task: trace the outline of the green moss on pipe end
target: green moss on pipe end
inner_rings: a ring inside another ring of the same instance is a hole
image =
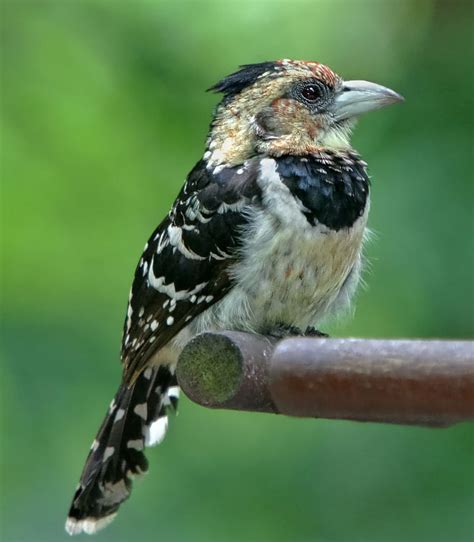
[[[194,338],[185,348],[180,356],[177,368],[177,375],[178,381],[184,392],[194,401],[205,406],[222,404],[233,397],[238,391],[243,371],[243,361],[240,351],[230,338],[222,335],[211,333],[204,333]]]

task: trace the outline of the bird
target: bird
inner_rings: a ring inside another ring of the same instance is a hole
[[[360,279],[370,197],[370,183],[366,164],[351,145],[351,134],[359,115],[404,100],[400,94],[384,86],[363,80],[345,80],[320,62],[283,59],[244,65],[208,89],[223,95],[213,115],[203,156],[191,170],[170,211],[150,236],[135,271],[124,324],[121,354],[123,373],[121,383],[89,452],[69,512],[65,530],[70,534],[94,533],[109,524],[131,492],[133,480],[149,470],[144,448],[161,443],[168,425],[168,415],[177,408],[179,390],[175,369],[179,354],[190,339],[203,331],[236,330],[282,337],[289,335],[323,335],[317,328],[322,320],[348,307]]]

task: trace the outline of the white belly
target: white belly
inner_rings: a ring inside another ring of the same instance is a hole
[[[301,329],[316,324],[331,311],[348,303],[358,282],[360,267],[360,255],[366,220],[365,214],[349,229],[344,229],[337,232],[329,230],[322,225],[303,232],[286,228],[276,232],[272,224],[259,220],[259,234],[250,247],[245,247],[243,260],[231,270],[236,285],[226,297],[202,315],[198,332],[207,329],[240,329],[263,333],[268,332],[277,324],[293,325]]]

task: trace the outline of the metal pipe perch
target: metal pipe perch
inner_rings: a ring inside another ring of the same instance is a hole
[[[203,333],[194,338],[184,349],[178,362],[177,371],[178,381],[184,392],[192,401],[207,407],[283,414],[292,416],[324,418],[444,427],[463,421],[474,420],[474,341],[337,339],[293,337],[281,340],[240,332]]]

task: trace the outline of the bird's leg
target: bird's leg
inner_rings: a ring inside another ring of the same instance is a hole
[[[304,331],[297,327],[281,323],[277,324],[270,330],[269,335],[273,337],[282,339],[282,338],[299,336],[300,337],[319,337],[324,338],[329,336],[313,327],[307,327],[305,331]]]

